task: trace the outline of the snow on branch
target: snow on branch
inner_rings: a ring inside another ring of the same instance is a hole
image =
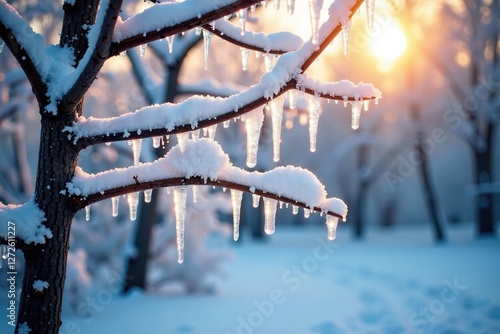
[[[39,34],[35,33],[29,24],[24,21],[19,15],[16,10],[3,0],[0,0],[0,37],[5,43],[19,63],[31,84],[38,101],[46,101],[47,81],[50,71],[48,64],[52,63],[44,48],[43,37]]]
[[[245,31],[244,35],[241,34],[241,28],[235,26],[229,22],[223,19],[219,19],[212,25],[208,24],[201,26],[206,30],[235,45],[251,50],[272,54],[282,54],[291,51],[297,50],[303,43],[302,39],[298,36],[289,32],[283,32],[271,34],[257,33],[250,31]]]
[[[113,37],[114,43],[112,44],[110,56],[118,55],[123,51],[136,46],[183,32],[207,24],[231,14],[239,10],[260,2],[260,0],[214,0],[210,1],[202,0],[187,0],[179,3],[167,3],[157,4],[145,10],[118,24]]]
[[[245,192],[283,202],[315,211],[323,212],[341,219],[345,219],[347,212],[347,206],[339,199],[333,198],[327,199],[324,187],[314,174],[302,168],[290,166],[276,168],[266,173],[254,172],[249,172],[234,166],[229,162],[229,158],[218,143],[204,138],[197,141],[188,141],[183,151],[179,145],[171,149],[165,157],[153,162],[125,168],[120,168],[96,174],[88,174],[79,169],[72,182],[68,184],[68,193],[75,197],[76,207],[81,208],[104,199],[160,187],[173,187],[193,185],[206,185],[219,186]]]
[[[116,21],[120,12],[122,0],[109,0],[107,1],[101,1],[99,12],[95,23],[88,34],[89,46],[83,58],[79,63],[72,77],[74,80],[68,91],[64,95],[59,104],[62,110],[72,110],[81,99],[95,79],[102,66],[109,56],[110,48]]]
[[[45,218],[44,214],[35,203],[33,198],[21,205],[5,205],[0,202],[0,243],[10,243],[10,240],[15,238],[18,248],[30,243],[41,244],[45,243],[45,238],[52,238],[52,234],[50,230],[43,225]]]

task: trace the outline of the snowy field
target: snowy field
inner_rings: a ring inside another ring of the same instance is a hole
[[[182,295],[175,292],[163,295],[134,293],[126,297],[102,291],[94,293],[93,312],[82,318],[68,312],[64,314],[62,333],[118,333],[122,334],[153,333],[245,334],[256,333],[324,334],[345,333],[500,333],[500,239],[472,240],[472,229],[461,228],[449,234],[451,241],[443,245],[432,245],[429,231],[417,230],[393,231],[386,233],[371,232],[366,242],[350,242],[346,230],[340,229],[338,239],[327,243],[325,227],[313,226],[294,229],[277,225],[277,233],[266,242],[256,243],[244,238],[242,243],[231,247],[235,259],[224,264],[225,278],[214,280],[215,290],[214,294]],[[0,328],[2,333],[11,333],[4,320]]]

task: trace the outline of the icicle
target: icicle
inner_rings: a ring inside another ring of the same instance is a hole
[[[90,205],[87,205],[86,207],[85,205],[85,209],[86,221],[89,221],[90,219]]]
[[[293,215],[297,215],[298,213],[298,206],[294,205],[292,205],[292,211]]]
[[[310,20],[312,36],[312,41],[313,45],[318,43],[319,36],[318,32],[319,22],[321,11],[321,9],[323,5],[323,0],[309,0],[309,4]]]
[[[118,216],[118,212],[119,196],[116,196],[111,198],[112,204],[112,215],[113,217],[117,217]]]
[[[289,104],[289,108],[292,109],[296,109],[297,107],[297,103],[298,91],[294,89],[291,89],[288,94]]]
[[[352,111],[352,123],[351,126],[353,127],[351,128],[355,130],[359,128],[359,123],[361,111],[362,103],[361,101],[351,101]]]
[[[283,113],[283,105],[284,99],[282,95],[275,98],[270,102],[271,106],[272,116],[273,145],[273,159],[276,163],[280,158],[280,149],[281,133],[281,129]]]
[[[243,48],[241,48],[242,64],[242,69],[243,71],[247,71],[248,67],[248,62],[249,58],[250,50]]]
[[[208,68],[208,60],[210,47],[212,35],[212,33],[206,30],[203,30],[204,44],[204,69],[207,70]]]
[[[179,133],[176,135],[177,137],[178,142],[181,152],[184,152],[185,150],[186,144],[188,140],[189,134],[190,133]]]
[[[206,137],[208,136],[208,127],[205,127],[201,130],[203,130],[203,136]]]
[[[222,191],[225,192],[226,192],[227,188],[226,187],[222,187]]]
[[[194,129],[196,130],[190,131],[190,133],[191,137],[193,141],[194,141],[198,140],[200,136],[200,132],[199,129]]]
[[[215,141],[215,137],[217,128],[217,124],[215,124],[213,125],[208,127],[208,138],[213,141],[214,139]]]
[[[231,197],[233,213],[233,237],[234,241],[237,241],[239,237],[240,214],[243,191],[240,191],[231,189]]]
[[[343,45],[344,55],[347,55],[348,51],[349,39],[351,23],[351,20],[349,20],[345,23],[347,24],[342,23],[342,33]]]
[[[254,208],[258,208],[259,204],[260,196],[256,194],[252,194],[252,204]]]
[[[256,59],[259,59],[261,57],[262,53],[259,51],[255,51],[255,55]]]
[[[173,189],[174,197],[174,205],[176,225],[176,235],[178,258],[178,262],[181,263],[184,261],[184,229],[186,213],[187,190],[185,186],[183,187],[176,187]]]
[[[148,190],[144,190],[144,202],[146,203],[150,203],[153,189],[146,189]]]
[[[109,147],[110,145],[111,147],[111,142],[106,142],[105,145]]]
[[[238,14],[241,30],[241,34],[242,36],[245,35],[246,27],[246,22],[248,15],[248,9],[246,8],[239,10]]]
[[[159,148],[161,141],[162,137],[153,137],[152,139],[154,149],[155,148]]]
[[[251,4],[250,10],[252,13],[255,12],[256,8],[256,4],[252,5]]]
[[[173,52],[173,43],[175,36],[176,35],[169,35],[171,36],[167,36],[166,38],[168,45],[168,50],[170,54]]]
[[[255,167],[257,162],[257,154],[260,136],[262,126],[264,119],[264,114],[261,109],[256,109],[247,114],[245,121],[245,126],[247,138],[247,154],[246,163],[249,168]]]
[[[310,97],[309,102],[309,125],[310,147],[310,151],[315,153],[316,149],[316,143],[318,124],[319,120],[320,98],[316,95]]]
[[[294,13],[295,4],[295,0],[287,0],[287,11],[288,15],[293,15]]]
[[[275,10],[279,10],[280,8],[280,0],[273,0],[274,8]]]
[[[339,219],[337,217],[329,215],[326,215],[326,223],[328,231],[328,239],[330,240],[334,240],[336,237],[336,230],[338,225],[338,221]]]
[[[304,213],[304,218],[306,218],[306,219],[310,217],[310,209],[305,208],[303,209]]]
[[[376,0],[366,0],[365,2],[366,6],[367,18],[368,27],[371,28],[373,28],[374,17],[375,1]]]
[[[275,231],[275,219],[277,208],[277,200],[272,199],[263,197],[264,204],[264,208],[265,222],[264,230],[266,234],[270,235],[274,233]]]
[[[2,245],[2,258],[1,256],[2,260],[3,260],[7,259],[8,253],[8,249],[6,245]]]
[[[364,111],[368,111],[369,110],[369,106],[370,100],[364,100],[363,103],[363,109]]]
[[[196,27],[195,29],[195,33],[198,37],[202,32],[202,28],[200,27]]]
[[[268,2],[268,0],[264,0],[262,1],[261,2],[262,6],[265,8],[267,8]]]
[[[265,60],[265,64],[266,72],[270,72],[271,71],[273,67],[274,55],[272,54],[266,53],[264,59]]]
[[[223,126],[224,128],[228,128],[230,124],[230,120],[227,120],[223,122]]]
[[[120,51],[120,56],[122,57],[126,57],[126,51],[122,51],[121,53]]]
[[[258,208],[259,206],[259,204],[260,196],[256,194],[252,194],[252,205],[254,208]]]
[[[140,55],[142,58],[145,54],[147,44],[144,44],[140,45]]]
[[[193,203],[197,203],[198,199],[199,190],[199,186],[197,185],[192,185],[191,187],[193,199]]]
[[[138,165],[139,163],[141,151],[142,143],[142,139],[135,139],[131,141],[133,142],[132,143],[133,157],[134,165]]]
[[[283,202],[281,201],[277,202],[279,203],[279,208],[282,209],[283,207]]]
[[[139,192],[134,192],[132,193],[127,194],[127,201],[129,208],[129,212],[131,222],[136,220],[138,203],[139,201]]]

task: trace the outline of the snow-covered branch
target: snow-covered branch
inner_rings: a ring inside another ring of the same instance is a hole
[[[52,238],[52,234],[50,230],[43,225],[45,218],[44,214],[35,203],[33,198],[21,205],[5,205],[0,202],[0,243],[7,244],[14,240],[13,246],[22,249],[29,244],[44,244],[46,238]]]
[[[68,186],[69,195],[74,196],[75,207],[79,209],[103,199],[116,197],[123,195],[160,187],[178,187],[198,185],[220,186],[242,192],[247,192],[270,199],[287,203],[310,210],[325,213],[344,220],[347,213],[346,205],[338,198],[326,198],[326,191],[318,179],[310,172],[301,168],[289,166],[285,167],[279,167],[265,173],[249,172],[234,166],[229,162],[229,158],[217,143],[206,139],[201,139],[197,141],[188,141],[182,149],[180,144],[173,148],[165,157],[153,162],[130,167],[112,170],[93,175],[88,174],[79,169],[74,179]]]
[[[61,109],[71,111],[79,103],[81,99],[95,79],[105,61],[108,59],[114,30],[117,18],[118,18],[123,0],[109,0],[109,2],[103,1],[101,3],[102,8],[97,19],[96,23],[89,33],[89,46],[85,55],[75,72],[79,74],[71,88],[67,92],[61,100],[59,104]]]
[[[207,24],[255,4],[259,3],[261,0],[232,0],[234,1],[220,0],[209,1],[201,0],[189,0],[179,3],[169,3],[157,4],[117,25],[113,38],[114,42],[111,47],[110,56],[117,55],[126,50],[152,41],[168,37]]]
[[[26,75],[32,86],[33,91],[39,103],[47,103],[47,86],[46,81],[49,69],[46,67],[48,57],[44,49],[43,41],[43,37],[32,30],[31,26],[22,19],[13,7],[12,7],[3,0],[0,0],[0,37],[10,50],[20,65]]]
[[[219,19],[213,24],[207,24],[202,26],[204,29],[233,44],[249,50],[272,54],[282,54],[291,51],[297,50],[303,43],[302,39],[298,36],[289,32],[282,32],[273,34],[255,33],[251,31],[245,31],[244,35],[242,35],[242,29],[223,19]]]

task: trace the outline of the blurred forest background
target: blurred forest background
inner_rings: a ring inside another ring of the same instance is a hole
[[[498,130],[500,115],[500,3],[493,0],[377,0],[374,27],[366,27],[364,8],[353,20],[347,56],[340,37],[310,70],[318,79],[331,81],[347,79],[356,83],[361,80],[372,83],[383,92],[383,98],[362,113],[360,129],[352,130],[350,126],[350,108],[322,101],[317,152],[308,152],[307,100],[300,98],[297,107],[286,111],[280,165],[298,165],[313,171],[326,186],[329,194],[342,198],[350,207],[347,222],[341,228],[350,230],[352,238],[369,238],[371,230],[427,225],[436,242],[447,242],[448,232],[459,226],[469,226],[477,237],[496,234],[500,211],[500,140]],[[171,199],[166,190],[154,191],[150,203],[142,203],[136,221],[130,221],[124,200],[116,217],[111,216],[111,203],[105,202],[92,206],[88,223],[84,212],[78,213],[73,229],[65,308],[75,307],[92,289],[113,279],[125,282],[123,289],[142,288],[154,291],[176,283],[184,292],[208,292],[211,288],[203,278],[219,270],[219,263],[230,256],[224,249],[210,247],[205,236],[231,231],[230,195],[210,189],[200,189],[199,199],[188,208],[186,235],[186,262],[182,265],[177,265]],[[159,41],[108,62],[86,100],[86,116],[111,116],[149,104],[179,101],[193,94],[228,96],[255,82],[265,71],[264,56],[250,52],[247,68],[243,70],[241,61],[248,53],[213,36],[206,70],[204,62],[203,35],[193,32],[169,41]],[[22,203],[31,195],[38,147],[38,114],[29,84],[7,49],[0,54],[0,202]],[[310,37],[309,20],[305,1],[297,1],[295,15],[275,21],[275,10],[258,8],[258,15],[250,14],[247,29],[269,33],[287,29],[306,39]],[[51,43],[58,43],[57,31],[62,19],[59,1],[32,1],[9,1]],[[132,160],[131,148],[118,143],[86,150],[80,163],[88,172],[96,172],[112,166],[129,166]],[[245,165],[245,130],[240,121],[218,130],[216,137],[237,166]],[[252,238],[265,241],[261,208],[252,208],[251,196],[244,195],[242,243]],[[265,123],[262,131],[257,169],[263,171],[277,165],[272,161],[270,124]],[[324,224],[317,214],[307,219],[288,210],[279,210],[278,225]],[[141,161],[145,163],[163,155],[177,139],[165,140],[157,148],[144,140]],[[132,14],[149,4],[130,0],[127,9]]]

